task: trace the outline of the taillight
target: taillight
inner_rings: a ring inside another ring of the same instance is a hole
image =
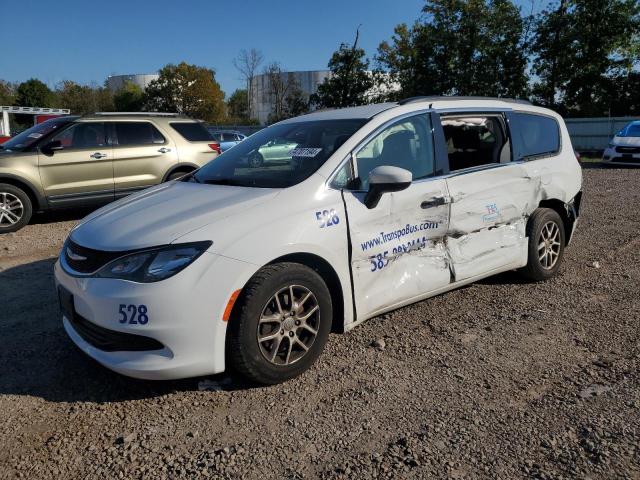
[[[219,154],[221,154],[221,151],[220,144],[216,142],[208,144],[208,145],[211,149],[215,151]]]

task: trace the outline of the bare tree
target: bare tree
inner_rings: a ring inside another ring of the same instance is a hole
[[[267,88],[266,92],[269,98],[271,104],[272,110],[268,118],[268,123],[274,123],[284,119],[299,115],[307,112],[309,107],[309,99],[301,89],[299,83],[292,72],[284,72],[278,62],[272,62],[262,71],[267,77]]]
[[[251,101],[252,90],[254,85],[254,79],[259,68],[264,59],[263,53],[254,48],[253,48],[248,51],[246,49],[242,49],[237,57],[233,61],[234,66],[241,74],[247,85],[247,94],[248,112],[249,118],[253,118],[253,115]]]

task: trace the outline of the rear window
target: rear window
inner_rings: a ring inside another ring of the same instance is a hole
[[[559,127],[557,121],[553,118],[541,115],[515,112],[510,114],[509,118],[511,135],[513,140],[513,145],[514,159],[518,160],[548,155],[559,152],[560,144]]]
[[[159,131],[150,122],[117,122],[115,126],[118,144],[120,146],[124,146],[164,144],[165,143],[165,139]]]
[[[175,130],[185,139],[192,142],[203,141],[212,141],[214,139],[210,132],[200,123],[192,122],[174,122],[169,124]]]

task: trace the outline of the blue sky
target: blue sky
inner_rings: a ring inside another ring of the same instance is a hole
[[[0,79],[19,82],[35,76],[52,86],[61,80],[70,79],[80,83],[103,82],[109,74],[151,73],[168,63],[188,62],[214,69],[219,83],[227,95],[242,84],[232,61],[241,49],[259,48],[267,61],[278,61],[287,70],[312,70],[325,68],[331,54],[341,42],[352,42],[357,26],[361,24],[361,45],[371,57],[380,42],[391,37],[395,25],[402,22],[411,23],[418,18],[423,0],[238,0],[231,2],[212,0],[107,0],[103,1],[79,0],[46,1],[21,0],[4,7],[0,29]]]

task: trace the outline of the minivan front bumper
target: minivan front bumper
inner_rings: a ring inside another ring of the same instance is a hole
[[[71,306],[63,306],[63,326],[69,337],[82,351],[109,369],[128,376],[145,379],[174,379],[219,373],[225,370],[225,340],[227,323],[223,320],[224,310],[238,282],[246,277],[249,264],[206,252],[186,269],[171,278],[156,283],[137,283],[125,280],[72,276],[57,261],[54,269],[56,288],[71,298]],[[148,318],[143,324],[125,313],[138,310],[143,305]],[[122,323],[122,309],[127,320]]]

